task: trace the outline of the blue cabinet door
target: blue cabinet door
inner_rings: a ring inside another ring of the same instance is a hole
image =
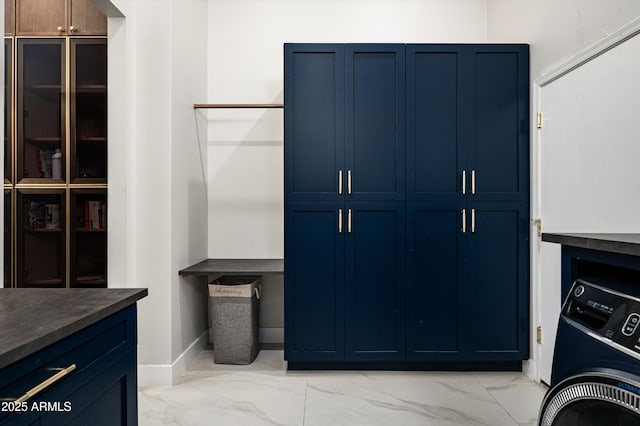
[[[344,211],[342,203],[290,203],[286,207],[285,232],[285,359],[292,361],[344,361],[344,238],[346,227],[343,216]]]
[[[470,61],[473,74],[471,81],[471,89],[468,94],[468,102],[475,107],[470,110],[469,122],[470,130],[470,144],[473,155],[469,157],[467,168],[472,170],[475,180],[473,198],[482,201],[528,201],[529,185],[529,59],[528,45],[479,45],[473,47],[473,54]]]
[[[469,56],[460,45],[408,45],[406,49],[406,129],[406,150],[406,182],[407,200],[442,200],[459,201],[463,196],[462,187],[467,184],[462,178],[466,160],[464,143],[468,126],[464,126],[465,108],[470,108],[464,92],[469,90],[468,78],[464,72],[468,65]]]
[[[344,45],[302,44],[285,44],[285,76],[284,81],[285,115],[285,201],[334,201],[341,198],[339,176],[344,167]]]
[[[468,210],[471,229],[467,235],[469,244],[468,263],[469,297],[472,302],[467,307],[465,320],[469,329],[469,356],[476,360],[519,360],[528,358],[529,338],[529,285],[528,210],[519,203],[473,203]]]
[[[464,203],[438,202],[407,203],[407,290],[406,294],[407,306],[407,359],[424,361],[447,360],[460,360],[465,358],[465,331],[468,327],[464,320],[465,305],[468,301],[465,277],[465,257],[468,231],[463,232]]]
[[[375,361],[404,360],[405,323],[404,312],[404,283],[405,211],[403,203],[354,202],[346,204],[346,232],[345,236],[346,254],[346,360],[351,361]]]
[[[376,200],[399,201],[404,199],[405,145],[405,45],[357,45],[346,45],[345,118],[346,122],[345,153],[348,200],[372,201]]]

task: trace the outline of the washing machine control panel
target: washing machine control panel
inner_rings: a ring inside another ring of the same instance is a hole
[[[632,336],[635,332],[637,328],[640,321],[640,314],[633,312],[628,317],[622,329],[622,333],[626,336]]]
[[[623,347],[640,355],[640,298],[623,293],[606,286],[606,281],[598,280],[577,279],[563,305],[562,316],[576,324],[586,332],[600,336],[603,340]],[[638,286],[640,290],[640,282]]]

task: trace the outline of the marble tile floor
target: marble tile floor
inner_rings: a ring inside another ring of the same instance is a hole
[[[139,388],[139,418],[141,426],[164,425],[302,425],[306,426],[363,425],[423,426],[474,425],[535,425],[539,407],[545,392],[545,387],[531,381],[520,373],[486,372],[287,371],[282,350],[262,350],[255,362],[247,366],[220,365],[213,363],[213,351],[204,350],[175,385]]]

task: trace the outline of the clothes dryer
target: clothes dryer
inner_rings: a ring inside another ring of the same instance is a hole
[[[640,283],[633,283],[604,278],[584,278],[575,281],[563,305],[559,319],[552,370],[551,386],[543,401],[539,418],[539,426],[640,426]]]

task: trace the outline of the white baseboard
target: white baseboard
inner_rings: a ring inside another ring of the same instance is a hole
[[[182,376],[187,368],[200,353],[204,349],[206,348],[209,342],[209,334],[207,329],[171,364],[162,365],[142,364],[138,364],[138,386],[155,386],[172,385],[176,383],[178,378]]]

